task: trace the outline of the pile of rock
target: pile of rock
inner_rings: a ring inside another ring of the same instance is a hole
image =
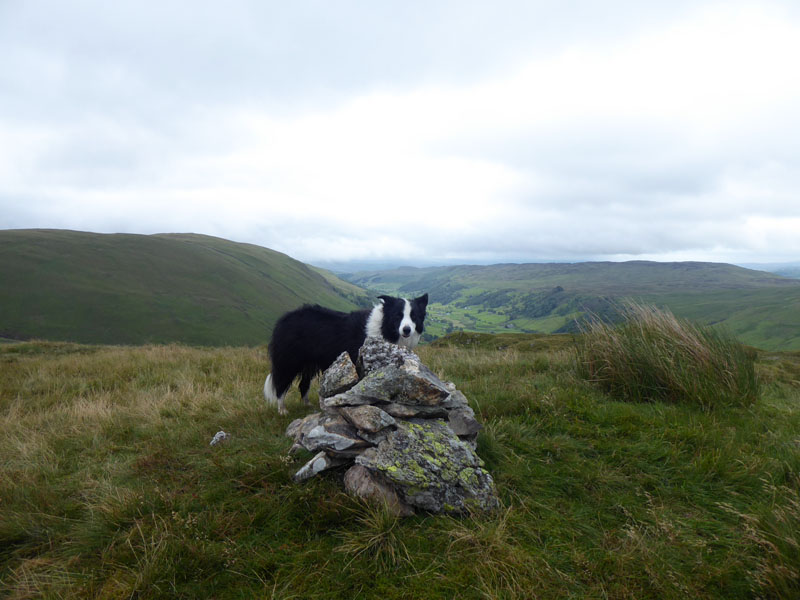
[[[451,383],[444,383],[411,351],[376,338],[368,338],[360,350],[357,367],[344,352],[322,376],[320,382],[320,412],[292,422],[285,433],[295,440],[293,451],[301,448],[318,453],[294,475],[295,481],[302,481],[330,468],[351,465],[344,475],[344,484],[348,493],[385,502],[396,514],[411,515],[416,508],[432,512],[458,513],[496,508],[498,502],[493,481],[475,452],[477,434],[481,428],[463,394]]]

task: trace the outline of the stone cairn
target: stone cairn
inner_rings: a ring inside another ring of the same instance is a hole
[[[303,448],[316,454],[293,477],[298,483],[328,469],[350,465],[343,477],[347,493],[371,500],[383,501],[393,513],[404,516],[412,515],[416,509],[437,513],[463,513],[497,508],[498,503],[493,480],[475,451],[477,435],[481,427],[463,394],[451,383],[444,383],[422,363],[415,353],[377,338],[368,338],[360,351],[356,367],[345,352],[324,372],[320,380],[320,411],[292,422],[285,433],[295,441],[290,453]]]

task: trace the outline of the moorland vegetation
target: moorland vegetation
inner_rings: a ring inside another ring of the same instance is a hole
[[[397,517],[345,495],[335,472],[295,486],[290,475],[310,456],[288,457],[287,424],[307,411],[293,390],[285,418],[266,406],[259,394],[268,365],[265,347],[200,348],[180,345],[96,346],[46,342],[0,344],[0,587],[9,598],[422,598],[795,598],[800,594],[800,352],[743,351],[738,356],[748,377],[739,392],[701,400],[684,393],[651,394],[664,386],[658,363],[644,358],[633,320],[628,333],[633,355],[608,351],[603,331],[574,336],[457,333],[417,349],[424,363],[464,392],[485,428],[478,437],[478,452],[495,479],[503,506],[491,515]],[[682,322],[670,338],[649,334],[662,356],[679,362],[695,378],[719,378],[718,367],[693,370],[676,348],[706,339]],[[604,381],[607,374],[640,355],[639,392]],[[233,435],[226,444],[208,445],[220,428]]]

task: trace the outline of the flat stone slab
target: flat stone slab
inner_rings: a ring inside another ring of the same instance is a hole
[[[339,412],[342,416],[361,433],[365,432],[370,433],[376,433],[388,427],[394,426],[396,422],[392,416],[377,406],[369,405],[364,405],[355,407],[342,407]]]
[[[356,406],[373,404],[378,402],[378,400],[369,396],[361,395],[357,393],[351,388],[350,390],[330,397],[320,398],[320,408],[324,410],[330,410],[348,406]]]
[[[392,403],[413,405],[436,406],[451,395],[438,378],[426,367],[413,363],[405,363],[401,366],[389,365],[369,372],[354,387],[343,393],[320,401],[320,405],[325,407],[369,404],[378,403]]]
[[[382,409],[393,417],[405,419],[416,418],[440,418],[447,417],[448,412],[443,406],[414,406],[405,404],[393,403],[381,405]]]
[[[348,458],[332,456],[329,456],[326,452],[322,451],[317,454],[295,473],[292,479],[296,482],[303,481],[312,477],[323,471],[352,462]]]
[[[314,413],[303,419],[294,421],[289,426],[286,432],[287,436],[294,438],[296,444],[312,452],[324,450],[330,453],[350,454],[372,445],[371,443],[358,436],[357,430],[342,416],[337,414]]]

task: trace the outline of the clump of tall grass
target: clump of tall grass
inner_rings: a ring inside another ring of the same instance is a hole
[[[707,409],[717,406],[744,405],[752,403],[759,396],[760,388],[755,369],[755,353],[744,346],[730,334],[724,331],[677,318],[670,311],[632,302],[622,306],[623,321],[615,327],[596,318],[588,320],[582,327],[583,334],[578,342],[578,363],[581,374],[611,395],[628,400],[691,403]]]

